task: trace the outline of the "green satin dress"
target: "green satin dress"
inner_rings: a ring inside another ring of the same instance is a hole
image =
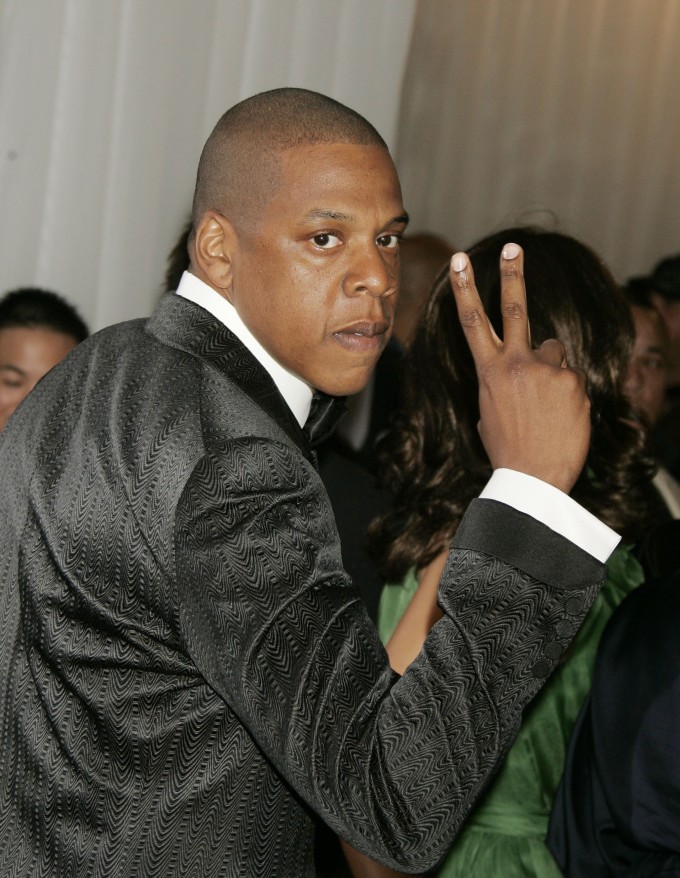
[[[500,771],[459,834],[451,850],[435,874],[440,878],[560,878],[561,874],[545,844],[549,815],[564,764],[571,730],[590,687],[593,666],[600,636],[611,614],[629,592],[643,581],[642,570],[627,547],[619,547],[608,561],[608,579],[594,603],[564,660],[525,713],[520,732]],[[378,629],[383,642],[387,642],[417,588],[416,575],[411,571],[401,584],[385,586],[379,609]]]

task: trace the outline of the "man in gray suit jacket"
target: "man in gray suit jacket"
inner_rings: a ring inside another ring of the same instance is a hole
[[[353,111],[315,93],[285,88],[249,99],[226,113],[206,144],[197,175],[190,273],[149,319],[110,327],[87,341],[46,377],[14,415],[1,439],[0,560],[0,874],[4,876],[311,876],[313,811],[358,849],[398,869],[424,869],[436,862],[511,743],[524,707],[559,659],[604,578],[604,559],[616,541],[566,496],[584,461],[589,435],[589,405],[579,378],[564,365],[559,344],[530,350],[520,251],[509,246],[504,259],[505,343],[496,339],[484,317],[465,256],[454,256],[452,275],[460,312],[481,376],[482,435],[498,472],[459,528],[439,590],[445,616],[402,678],[391,672],[376,632],[342,565],[334,520],[315,466],[312,441],[324,428],[306,423],[314,392],[327,416],[336,397],[361,389],[390,334],[398,283],[398,245],[406,220],[394,165],[379,134]],[[580,548],[579,526],[592,543]]]

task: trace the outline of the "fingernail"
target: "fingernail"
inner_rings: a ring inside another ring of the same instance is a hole
[[[451,263],[454,271],[458,272],[462,271],[466,268],[467,264],[467,259],[466,254],[462,253],[456,253],[452,258]]]
[[[509,260],[515,259],[520,253],[520,249],[518,245],[514,243],[507,243],[502,251],[502,255],[504,259]]]

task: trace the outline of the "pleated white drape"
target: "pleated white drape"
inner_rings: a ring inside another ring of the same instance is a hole
[[[159,293],[167,255],[187,215],[200,146],[223,110],[249,94],[280,85],[301,85],[328,93],[365,114],[393,145],[414,229],[433,229],[463,248],[486,232],[524,219],[553,222],[594,245],[620,278],[649,269],[660,256],[680,251],[680,175],[677,150],[680,139],[680,0],[0,0],[0,291],[24,284],[40,284],[66,293],[93,327],[149,313]]]
[[[271,87],[294,85],[320,90],[350,105],[372,121],[388,142],[393,142],[403,73],[411,34],[414,0],[0,0],[0,292],[21,285],[37,284],[60,291],[75,303],[93,328],[149,313],[160,292],[167,256],[189,212],[197,161],[203,142],[222,112],[240,99]]]
[[[418,0],[414,37],[405,77],[398,139],[397,162],[414,228],[438,231],[463,248],[485,234],[521,220],[547,222],[588,242],[601,253],[619,279],[649,270],[659,257],[680,251],[680,98],[680,0]]]

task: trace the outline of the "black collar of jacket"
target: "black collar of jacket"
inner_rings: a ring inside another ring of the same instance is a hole
[[[301,428],[268,372],[238,338],[212,314],[193,302],[175,294],[167,294],[160,302],[146,325],[146,331],[163,343],[197,357],[219,371],[243,391],[282,428],[309,461],[316,463],[312,448],[328,437],[346,410],[345,398],[335,398],[330,402],[322,402],[323,424],[316,423],[311,426],[311,437],[307,428]],[[329,400],[324,394],[315,394],[315,402],[318,408],[318,399]]]

